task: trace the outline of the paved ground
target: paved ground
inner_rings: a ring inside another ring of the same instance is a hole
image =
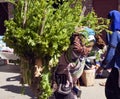
[[[21,93],[21,88],[22,88],[20,84],[19,83],[20,77],[19,70],[19,66],[9,65],[3,65],[5,66],[0,66],[0,99],[35,99],[34,96],[28,86],[25,87],[25,93],[23,96]],[[83,86],[81,87],[82,91],[82,94],[81,99],[105,99],[104,90],[104,86],[100,86],[99,83],[102,82],[103,82],[107,79],[96,79],[95,82],[94,86],[88,87],[83,87]]]
[[[107,99],[105,98],[104,89],[105,87],[104,86],[100,86],[99,84],[106,81],[106,79],[96,79],[95,82],[94,86],[86,87],[85,86],[81,87],[82,90],[82,94],[81,99]]]
[[[32,92],[31,91],[27,85],[25,88],[25,93],[23,96],[21,93],[22,90],[20,89],[22,89],[21,84],[19,84],[20,77],[19,70],[18,66],[10,65],[6,65],[4,66],[0,66],[0,99],[34,99],[33,96]]]

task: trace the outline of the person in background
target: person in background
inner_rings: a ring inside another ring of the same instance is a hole
[[[102,62],[101,67],[96,71],[99,73],[104,69],[110,68],[111,66],[112,70],[107,80],[105,87],[105,94],[107,98],[108,99],[120,99],[120,12],[116,10],[113,10],[109,12],[108,17],[109,18],[111,22],[111,26],[112,34],[109,42],[109,46],[107,50],[107,53],[104,60]]]

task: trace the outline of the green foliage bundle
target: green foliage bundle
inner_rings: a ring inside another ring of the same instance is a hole
[[[89,12],[84,18],[82,18],[80,25],[85,26],[87,26],[91,28],[95,31],[96,34],[99,34],[103,31],[110,32],[108,29],[109,23],[110,23],[109,19],[104,18],[100,17],[98,17],[94,11]]]
[[[6,29],[5,37],[4,40],[7,44],[9,47],[13,48],[16,54],[27,61],[34,59],[40,58],[42,59],[44,68],[50,68],[48,64],[50,60],[52,60],[51,65],[53,65],[57,59],[60,54],[65,50],[66,50],[69,44],[69,39],[70,35],[74,32],[74,28],[76,24],[77,24],[79,20],[79,16],[81,12],[81,1],[79,0],[77,2],[73,0],[69,0],[69,2],[63,1],[62,4],[58,2],[55,0],[18,0],[17,2],[11,1],[14,5],[14,18],[7,21],[5,21]],[[41,80],[39,83],[39,89],[43,91],[40,94],[40,99],[47,99],[50,95],[51,92],[49,80],[49,69],[47,69],[42,72],[41,76]],[[27,64],[31,66],[25,66],[24,61],[23,64],[23,71],[22,69],[24,79],[26,80],[25,82],[31,83],[32,79],[31,80],[32,74],[33,74],[31,70],[33,65],[29,64],[29,63]],[[53,6],[57,4],[57,8]]]
[[[19,0],[16,4],[15,2],[14,18],[5,22],[7,30],[5,34],[5,41],[10,47],[14,48],[16,54],[17,53],[19,56],[24,57],[41,57],[44,59],[46,56],[51,58],[58,55],[63,51],[66,50],[69,44],[69,39],[70,35],[74,32],[74,28],[77,23],[79,19],[79,15],[81,11],[81,8],[80,3],[74,3],[74,0],[70,0],[69,2],[65,2],[61,5],[59,4],[57,9],[53,7],[53,4],[56,2],[52,0],[34,0],[36,1],[30,0]],[[25,9],[26,7],[26,11]]]
[[[50,68],[49,64],[50,65],[55,65],[59,55],[68,48],[69,44],[69,38],[74,31],[75,27],[79,24],[79,26],[87,26],[94,29],[96,31],[100,31],[108,27],[104,26],[104,20],[102,20],[99,25],[99,20],[95,14],[96,13],[90,13],[85,17],[83,17],[81,21],[80,16],[82,9],[81,5],[82,5],[81,0],[68,0],[70,1],[64,0],[19,0],[15,3],[14,0],[10,0],[10,2],[14,4],[14,18],[7,21],[5,21],[6,31],[4,40],[7,44],[9,47],[13,48],[16,54],[27,61],[34,59],[41,58],[43,62],[43,66],[45,66],[45,68]],[[42,72],[41,78],[42,76],[42,79],[39,84],[42,91],[41,96],[40,94],[40,99],[47,99],[51,93],[49,80],[49,69],[47,69]],[[25,75],[28,76],[26,73],[30,74],[30,76],[25,78],[29,81],[31,82],[31,70],[30,72],[31,67],[30,66],[26,66],[23,71],[24,71]]]

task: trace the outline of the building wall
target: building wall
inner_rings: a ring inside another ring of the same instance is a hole
[[[107,17],[107,13],[108,14],[110,10],[118,10],[118,5],[120,1],[120,0],[93,0],[93,8],[99,17]],[[118,3],[118,1],[119,1],[119,2]]]
[[[91,12],[91,11],[93,7],[93,0],[83,0],[83,6],[86,6],[86,9],[84,14],[86,15],[87,13]]]
[[[118,10],[119,9],[120,1],[120,0],[93,0],[93,8],[98,16],[101,17],[107,18],[107,16],[109,12],[109,11],[114,10]],[[103,32],[102,34],[102,38],[104,39],[105,42],[107,39],[106,32]]]
[[[99,17],[107,17],[108,12],[111,10],[116,9],[114,10],[119,10],[120,12],[120,0],[83,0],[83,5],[87,6],[86,7],[85,15],[93,9]]]
[[[120,0],[118,0],[118,9],[120,12]]]

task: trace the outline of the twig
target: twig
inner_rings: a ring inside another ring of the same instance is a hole
[[[85,4],[80,15],[80,17],[78,23],[75,27],[76,29],[84,16],[84,14],[86,10],[86,7]]]
[[[41,26],[39,35],[42,35],[43,33],[43,32],[45,25],[47,15],[46,17],[46,12],[45,10],[44,15],[42,22],[42,25]]]
[[[26,19],[27,7],[28,3],[27,0],[25,0],[24,5],[24,9],[23,22],[23,29],[26,23]]]

